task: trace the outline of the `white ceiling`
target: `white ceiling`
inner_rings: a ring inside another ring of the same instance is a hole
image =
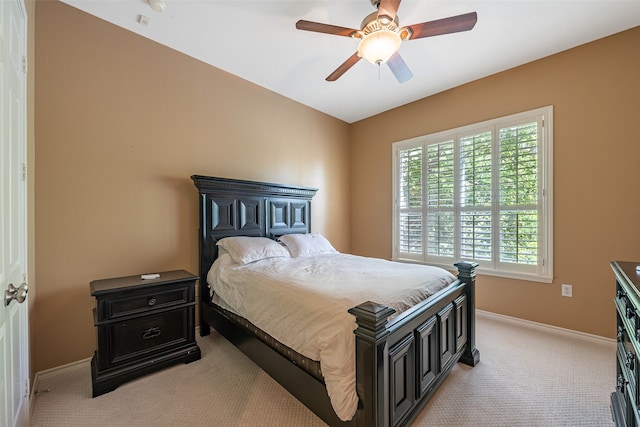
[[[369,0],[166,0],[166,10],[162,13],[152,10],[145,0],[62,0],[63,2],[320,111],[350,123],[483,77],[640,25],[640,0],[493,0],[403,0],[397,12],[402,26],[477,11],[478,22],[472,31],[402,42],[400,53],[415,77],[400,85],[385,64],[380,68],[362,59],[334,83],[324,79],[357,50],[357,41],[346,37],[296,30],[295,23],[301,19],[359,29],[362,19],[375,10]],[[149,18],[147,26],[138,23],[139,14]]]

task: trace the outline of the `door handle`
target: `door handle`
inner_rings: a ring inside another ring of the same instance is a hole
[[[17,288],[12,284],[10,283],[7,290],[5,290],[4,301],[4,305],[7,306],[11,303],[11,301],[15,299],[18,303],[23,303],[26,299],[28,291],[28,286],[26,282],[24,282]]]

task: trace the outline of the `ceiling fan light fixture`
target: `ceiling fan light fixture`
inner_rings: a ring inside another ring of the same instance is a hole
[[[373,64],[380,64],[385,62],[398,51],[401,43],[401,37],[397,32],[388,30],[380,30],[370,33],[363,37],[358,46],[358,56],[366,59]]]
[[[402,42],[405,41],[471,30],[477,22],[477,13],[473,12],[441,19],[419,23],[404,27],[400,27],[397,11],[401,0],[370,0],[372,4],[377,10],[366,16],[362,22],[360,30],[317,22],[302,20],[296,21],[296,29],[360,39],[357,51],[354,53],[326,78],[327,81],[335,81],[363,58],[379,66],[383,63],[387,64],[399,83],[403,83],[411,79],[413,75],[398,51]]]

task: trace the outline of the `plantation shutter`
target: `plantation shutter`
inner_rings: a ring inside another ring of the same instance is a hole
[[[538,134],[539,122],[533,122],[499,129],[500,154],[500,262],[509,263],[535,265],[538,261],[538,152],[539,138]]]
[[[427,192],[426,196],[427,202],[427,252],[429,256],[453,258],[454,254],[455,222],[454,210],[455,198],[455,173],[454,140],[450,140],[427,145]]]
[[[460,138],[460,174],[459,178],[460,186],[460,258],[480,261],[492,259],[492,134],[490,130],[477,134]]]
[[[422,255],[423,251],[422,196],[422,147],[418,146],[407,150],[403,150],[399,152],[399,168],[400,172],[399,195],[399,237],[398,235],[399,252],[406,255]]]
[[[394,194],[396,202],[393,212],[393,258],[447,267],[459,260],[478,262],[482,273],[550,283],[553,277],[552,132],[552,106],[534,110],[394,143]]]

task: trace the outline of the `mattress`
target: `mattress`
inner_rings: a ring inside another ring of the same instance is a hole
[[[286,358],[292,363],[298,366],[317,379],[324,384],[324,378],[322,374],[319,361],[315,361],[308,358],[288,347],[254,325],[246,319],[233,311],[218,295],[214,295],[212,301],[227,317],[231,319],[237,324],[250,333],[256,338],[263,342]]]
[[[211,292],[224,300],[229,310],[239,315],[286,346],[314,361],[319,361],[327,390],[334,410],[339,418],[346,421],[352,418],[356,411],[358,403],[355,375],[355,319],[347,310],[366,301],[372,301],[389,306],[399,313],[422,301],[455,281],[455,276],[442,269],[428,266],[402,263],[338,253],[296,258],[269,258],[243,265],[236,264],[228,254],[223,254],[216,260],[208,274],[207,279]]]

